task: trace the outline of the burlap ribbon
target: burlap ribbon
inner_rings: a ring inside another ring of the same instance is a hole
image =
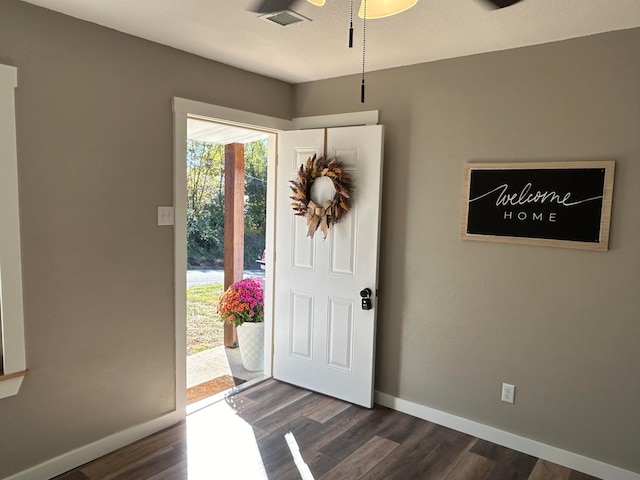
[[[332,201],[325,201],[321,206],[312,201],[308,202],[306,216],[308,228],[307,236],[313,238],[319,226],[322,231],[326,240],[329,228],[329,219],[332,215]]]

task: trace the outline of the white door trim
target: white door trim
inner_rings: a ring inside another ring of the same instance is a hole
[[[230,108],[186,99],[178,97],[173,97],[173,112],[186,115],[199,116],[221,121],[228,124],[243,127],[253,127],[275,132],[279,131],[292,129],[292,122],[287,119],[283,119]]]
[[[267,181],[266,252],[273,252],[275,227],[276,145],[278,131],[292,129],[292,121],[190,100],[177,97],[173,97],[174,125],[174,205],[175,215],[174,238],[175,328],[176,376],[176,411],[183,419],[186,415],[186,307],[187,229],[186,225],[187,197],[186,167],[187,117],[201,117],[240,127],[256,128],[267,132],[269,136],[269,144]],[[273,334],[273,296],[274,272],[271,255],[266,260],[266,273],[268,277],[266,282],[265,301],[265,355],[264,376],[272,376]]]
[[[352,126],[371,125],[377,125],[379,122],[379,110],[368,111],[347,113],[305,117],[297,117],[292,119],[293,127],[294,130],[299,130],[338,127]]]

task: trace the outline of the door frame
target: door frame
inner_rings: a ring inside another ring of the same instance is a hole
[[[187,138],[187,117],[200,117],[234,126],[263,130],[269,137],[268,148],[267,180],[266,252],[272,251],[275,231],[274,205],[277,140],[277,132],[292,129],[292,121],[190,100],[174,96],[173,100],[174,126],[174,205],[175,215],[174,238],[174,270],[175,314],[176,409],[179,415],[186,415],[186,282],[187,260],[187,180],[186,176]],[[271,258],[266,258],[265,299],[265,355],[264,376],[271,376],[272,366],[272,305],[273,271]]]
[[[276,208],[277,136],[278,132],[298,129],[321,128],[361,125],[376,125],[380,116],[378,110],[308,117],[299,117],[288,120],[173,96],[172,105],[174,124],[174,182],[173,186],[174,224],[174,279],[175,359],[176,413],[179,418],[186,418],[186,302],[187,240],[186,218],[187,214],[187,180],[186,176],[187,138],[187,117],[200,117],[234,126],[263,130],[269,135],[267,175],[266,252],[273,253],[275,244]],[[272,377],[273,359],[273,290],[275,282],[275,270],[272,263],[275,255],[269,254],[266,259],[265,282],[265,351],[264,376]]]

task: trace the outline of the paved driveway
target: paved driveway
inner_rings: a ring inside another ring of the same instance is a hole
[[[212,269],[211,270],[205,269],[198,270],[187,270],[187,287],[198,285],[205,285],[217,283],[223,283],[224,279],[224,270]],[[259,269],[253,270],[244,270],[244,277],[264,277],[264,271]]]

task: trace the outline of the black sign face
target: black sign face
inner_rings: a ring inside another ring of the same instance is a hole
[[[517,242],[524,243],[546,244],[535,239],[588,244],[577,248],[607,249],[613,175],[613,162],[582,162],[574,164],[494,164],[490,166],[483,164],[467,166],[467,188],[465,194],[466,221],[463,227],[463,236],[467,238],[475,236],[508,237],[513,239],[530,240]],[[559,246],[577,246],[574,244],[563,244]]]

